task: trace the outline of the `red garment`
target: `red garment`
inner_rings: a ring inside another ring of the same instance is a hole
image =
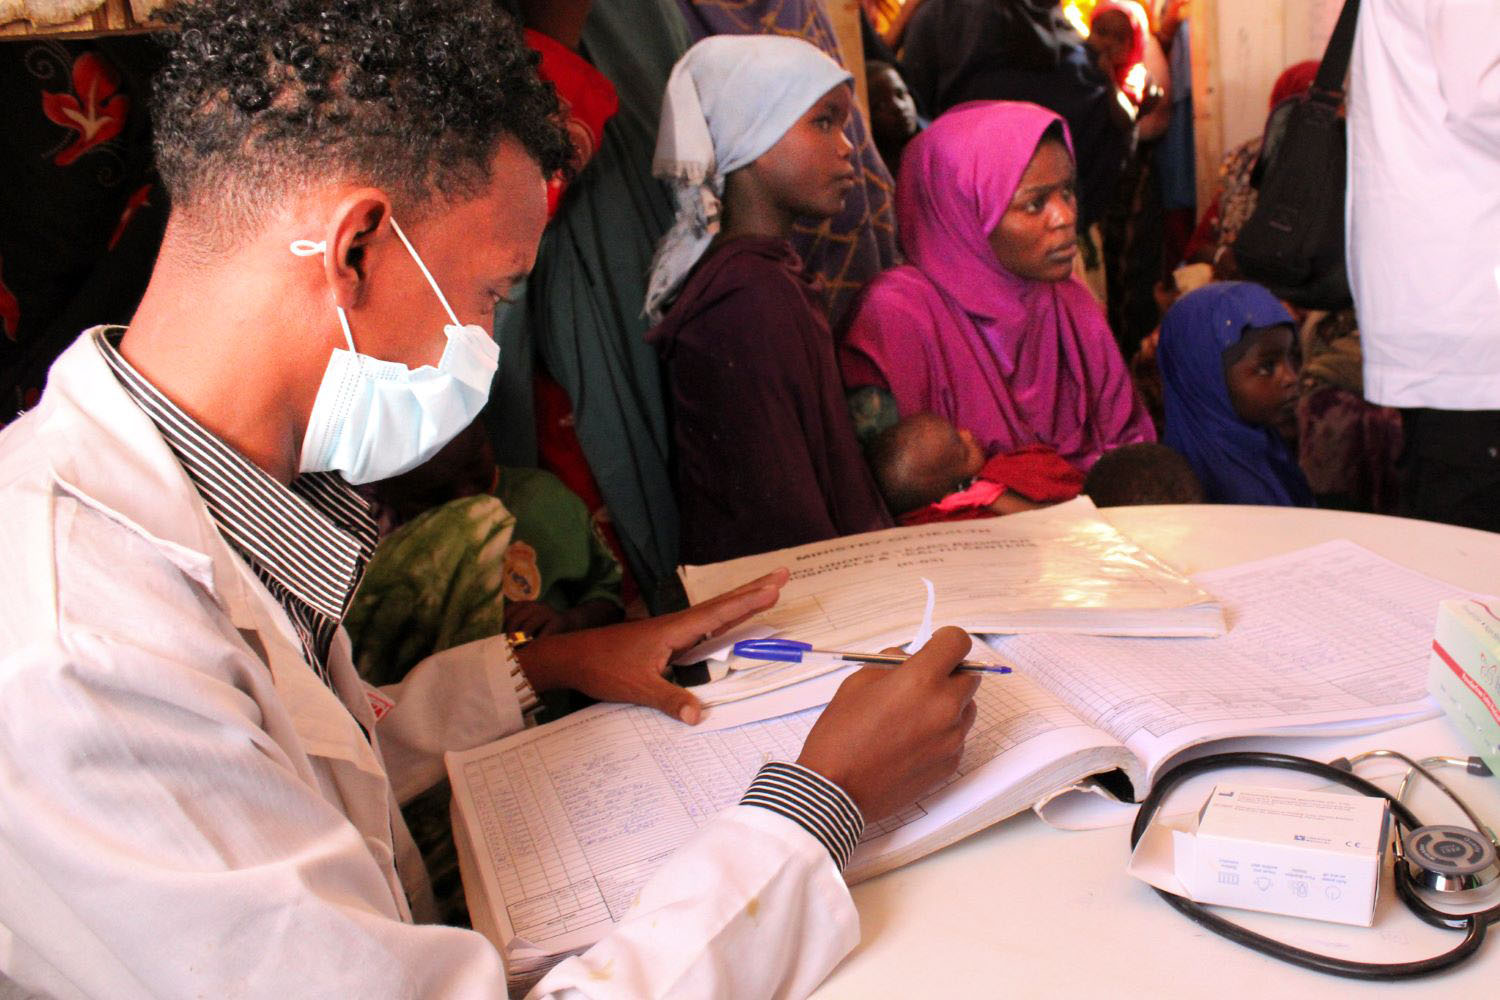
[[[1306,93],[1313,86],[1320,64],[1318,60],[1308,60],[1288,66],[1278,77],[1273,86],[1269,101],[1269,106],[1272,110],[1285,99]]]
[[[528,45],[541,54],[539,74],[554,85],[559,98],[567,132],[575,150],[575,169],[581,170],[591,159],[602,141],[604,126],[618,110],[618,96],[612,82],[579,55],[547,35],[528,29],[524,33]],[[554,215],[566,184],[559,176],[548,180],[548,218]]]
[[[1053,449],[1044,445],[1029,445],[1008,453],[995,455],[986,461],[974,483],[966,489],[949,495],[936,502],[901,516],[898,520],[903,525],[963,520],[994,516],[990,507],[1007,489],[1035,503],[1053,503],[1074,499],[1081,490],[1085,477]]]

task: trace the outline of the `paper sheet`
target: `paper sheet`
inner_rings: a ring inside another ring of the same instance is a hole
[[[1029,635],[994,639],[995,647],[1075,709],[1082,718],[1120,739],[1154,770],[1162,758],[1200,740],[1313,724],[1388,726],[1397,718],[1414,720],[1436,714],[1426,692],[1426,662],[1439,600],[1459,594],[1458,588],[1413,572],[1346,541],[1335,541],[1272,559],[1197,576],[1200,583],[1219,594],[1230,614],[1231,632],[1214,639],[1105,639],[1087,636]]]
[[[774,759],[795,760],[820,708],[718,731],[686,726],[638,706],[598,705],[548,725],[448,759],[456,797],[490,900],[505,900],[503,940],[519,937],[547,951],[582,946],[604,932],[629,906],[641,884],[676,846],[719,811],[736,803],[761,763]],[[1043,790],[1027,784],[1036,771],[1054,767],[1059,757],[1094,747],[1103,735],[1083,726],[1047,693],[1019,677],[985,677],[977,694],[978,712],[957,775],[900,814],[869,825],[846,875],[883,870],[882,857],[903,853],[923,837],[943,828],[962,829],[962,817],[994,799],[993,788],[1016,786],[1015,800],[1006,813],[1024,810]]]
[[[1218,635],[1225,629],[1222,611],[1211,595],[1122,536],[1100,516],[1086,497],[1065,504],[1006,517],[874,532],[701,567],[684,567],[681,574],[691,600],[701,601],[785,565],[793,571],[777,605],[748,622],[739,630],[809,641],[822,648],[872,650],[901,645],[935,625],[955,624],[975,634],[1028,630],[1137,635]],[[829,671],[828,664],[779,665],[736,676],[751,663],[731,656],[731,676],[695,692],[709,705],[751,697]]]

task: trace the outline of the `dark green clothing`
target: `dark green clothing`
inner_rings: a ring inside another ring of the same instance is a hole
[[[535,419],[531,404],[533,349],[572,400],[578,438],[646,603],[655,613],[686,604],[674,572],[678,563],[677,510],[668,473],[669,434],[656,352],[645,342],[645,278],[656,243],[673,222],[674,209],[666,187],[650,175],[661,99],[671,68],[691,40],[672,0],[595,0],[584,29],[581,53],[615,85],[620,109],[605,127],[601,144],[587,167],[571,182],[541,242],[535,267],[517,301],[495,323],[504,359],[485,419],[501,465],[534,465],[536,460]]]
[[[502,589],[508,601],[541,600],[559,611],[567,611],[591,600],[602,599],[621,605],[622,569],[591,518],[585,505],[555,475],[538,469],[502,468],[494,494],[516,518],[511,545],[506,554],[506,577]],[[526,571],[526,550],[532,551],[539,576],[534,580]]]

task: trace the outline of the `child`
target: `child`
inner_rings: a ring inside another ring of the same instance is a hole
[[[987,459],[972,432],[956,428],[937,414],[927,412],[912,414],[874,436],[866,453],[886,504],[902,525],[985,517],[1032,509],[1076,497],[1084,477],[1048,446],[1033,445]]]
[[[1145,66],[1150,38],[1149,20],[1145,10],[1136,0],[1104,0],[1093,9],[1086,43],[1097,63],[1114,81],[1119,91],[1131,104],[1132,117],[1151,111],[1163,96],[1161,88],[1155,84]]]
[[[889,63],[877,60],[868,60],[865,65],[870,113],[871,132],[881,157],[894,179],[898,173],[902,153],[908,141],[924,126],[919,117],[914,99],[897,69]]]
[[[1277,299],[1260,286],[1241,282],[1211,283],[1180,298],[1164,317],[1157,355],[1163,382],[1166,443],[1184,456],[1200,478],[1208,502],[1312,507],[1312,493],[1286,442],[1295,436],[1298,386],[1292,317]]]
[[[849,74],[816,48],[793,37],[716,35],[697,43],[675,66],[664,98],[654,171],[673,182],[679,205],[677,222],[660,244],[648,283],[646,311],[658,323],[647,335],[662,357],[669,385],[682,562],[711,562],[888,526],[890,522],[855,440],[825,315],[787,240],[797,219],[825,219],[837,213],[857,177],[844,129],[853,102]]]
[[[1202,484],[1185,458],[1166,445],[1152,441],[1123,446],[1106,452],[1089,471],[1082,490],[1097,507],[1168,504],[1202,503],[1204,499]]]
[[[417,661],[441,649],[505,632],[536,636],[609,624],[624,617],[620,593],[622,570],[581,501],[552,474],[536,469],[502,467],[495,464],[482,423],[477,420],[424,466],[377,486],[377,497],[395,527],[377,546],[344,622],[350,634],[355,664],[362,676],[375,683],[397,683]]]

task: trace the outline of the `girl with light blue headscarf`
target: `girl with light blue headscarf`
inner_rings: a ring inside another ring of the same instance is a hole
[[[664,98],[653,172],[672,183],[677,206],[676,223],[660,243],[649,277],[645,308],[656,324],[647,336],[661,357],[668,384],[674,487],[680,514],[680,558],[687,563],[712,562],[889,526],[891,522],[854,436],[822,301],[787,239],[798,219],[823,220],[839,212],[858,175],[846,129],[852,106],[850,75],[822,51],[798,38],[761,35],[712,37],[699,42],[674,66]]]
[[[645,311],[653,321],[659,320],[666,305],[721,229],[726,176],[752,163],[776,144],[818,99],[853,78],[841,65],[807,42],[788,36],[756,35],[720,35],[700,40],[675,64],[663,98],[653,174],[671,184],[677,204],[676,222],[658,246],[648,282]]]

